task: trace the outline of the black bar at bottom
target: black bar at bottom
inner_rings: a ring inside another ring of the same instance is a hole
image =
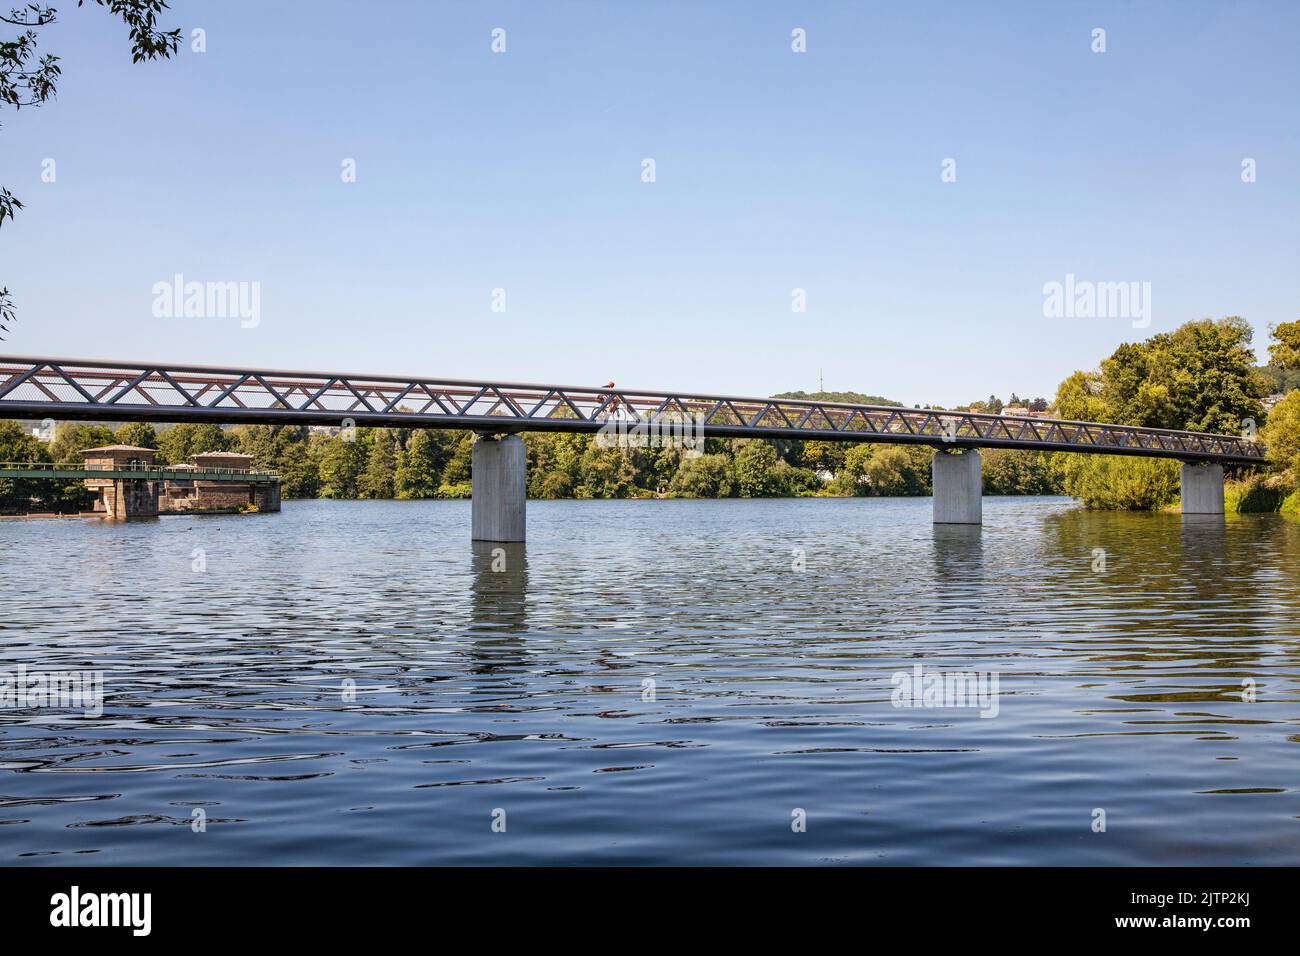
[[[809,942],[832,932],[879,943],[898,935],[927,945],[948,940],[985,944],[1031,932],[1039,943],[1097,938],[1183,941],[1197,936],[1222,946],[1288,930],[1296,872],[1286,869],[734,869],[562,870],[476,869],[289,869],[19,868],[0,871],[5,933],[9,941],[38,936],[177,942],[320,943],[336,946],[349,940],[376,942],[397,933],[431,933],[461,948],[482,932],[481,944],[497,950],[505,939],[559,946],[564,939],[654,941],[669,927],[709,924],[731,937],[781,930],[807,934]]]

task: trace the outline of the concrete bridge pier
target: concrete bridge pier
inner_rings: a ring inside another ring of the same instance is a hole
[[[472,537],[473,541],[525,542],[527,488],[526,475],[527,450],[521,437],[514,435],[480,434],[472,446],[472,504]]]
[[[1188,462],[1182,465],[1180,473],[1181,499],[1181,514],[1220,515],[1225,514],[1224,495],[1224,470],[1221,464],[1202,462],[1198,463]]]
[[[961,452],[939,449],[932,458],[933,518],[934,524],[980,525],[982,521],[982,480],[980,455],[972,448]]]
[[[88,487],[99,492],[99,500],[95,502],[94,511],[114,520],[120,520],[130,517],[157,517],[159,513],[159,489],[161,482],[145,480],[125,479],[101,480],[92,482],[88,480],[83,483]]]

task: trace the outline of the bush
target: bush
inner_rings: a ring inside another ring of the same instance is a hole
[[[1279,486],[1276,481],[1271,482],[1262,476],[1252,476],[1242,480],[1225,483],[1225,513],[1268,513],[1280,511],[1289,489]]]
[[[857,444],[846,453],[844,465],[837,476],[833,486],[837,493],[860,496],[916,496],[930,494],[930,467],[933,451],[929,447],[876,444]]]
[[[775,484],[779,490],[778,494],[789,497],[808,496],[814,495],[822,489],[822,479],[812,469],[792,466],[783,460],[777,462],[774,471]]]
[[[1103,510],[1158,510],[1176,500],[1179,494],[1179,466],[1177,462],[1161,459],[1097,455],[1079,457],[1067,471],[1067,493],[1081,498],[1086,508]]]
[[[1286,478],[1292,486],[1300,483],[1300,388],[1290,392],[1273,407],[1261,436],[1268,448],[1269,456],[1283,471]]]
[[[1061,485],[1049,466],[1048,456],[1042,452],[1005,449],[980,449],[981,465],[984,495],[1053,495],[1062,493]]]
[[[743,497],[773,497],[782,495],[776,469],[779,459],[775,447],[769,442],[762,440],[753,440],[745,443],[735,455],[735,471],[739,493]]]
[[[731,469],[731,460],[724,454],[706,454],[692,458],[685,458],[670,484],[668,490],[669,494],[675,497],[696,498],[729,497],[735,494],[735,481]]]

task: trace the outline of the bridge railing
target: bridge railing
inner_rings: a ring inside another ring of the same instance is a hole
[[[705,436],[790,438],[932,444],[936,446],[1030,448],[1245,463],[1265,462],[1265,447],[1247,437],[1031,417],[794,399],[767,399],[613,387],[589,387],[180,365],[130,364],[61,359],[0,357],[0,415],[122,420],[239,422],[461,428],[487,432],[550,431],[597,432],[621,418],[636,425],[694,421]]]
[[[127,462],[110,466],[93,463],[0,462],[0,472],[24,472],[133,473],[150,476],[165,475],[183,479],[188,476],[196,477],[200,480],[212,476],[234,479],[266,480],[279,478],[278,472],[271,469],[243,469],[208,467],[182,467],[156,464],[152,465],[136,462]]]

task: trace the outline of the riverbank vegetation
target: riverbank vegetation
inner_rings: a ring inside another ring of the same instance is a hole
[[[1168,333],[1160,333],[1141,342],[1121,344],[1095,371],[1077,371],[1061,382],[1052,408],[1058,418],[1170,429],[1186,429],[1227,434],[1252,434],[1266,418],[1263,403],[1271,379],[1255,365],[1250,324],[1238,317],[1189,322]],[[1087,507],[1117,510],[1155,510],[1171,505],[1178,497],[1178,463],[1166,460],[1109,456],[1063,456],[1063,491],[1080,498]],[[1232,472],[1235,478],[1249,473],[1240,469]]]
[[[1237,434],[1259,428],[1277,465],[1268,471],[1234,470],[1227,494],[1230,510],[1300,510],[1300,370],[1300,321],[1277,327],[1268,365],[1256,368],[1249,325],[1238,317],[1192,322],[1136,343],[1123,344],[1095,370],[1076,371],[1061,383],[1053,401],[989,398],[955,410],[1043,414],[1065,419]],[[526,433],[530,498],[881,496],[929,495],[931,448],[922,446],[758,439],[707,439],[700,455],[690,455],[680,448],[601,447],[590,434]],[[472,432],[397,428],[309,428],[305,426],[182,424],[157,430],[147,423],[129,423],[113,431],[103,425],[61,424],[47,443],[11,423],[0,422],[0,461],[77,461],[82,448],[117,442],[156,448],[159,463],[179,463],[203,451],[231,450],[252,454],[255,466],[279,471],[284,498],[452,499],[469,497]],[[984,492],[991,495],[1074,495],[1091,508],[1153,510],[1171,505],[1178,496],[1178,463],[1168,460],[995,449],[981,450]],[[26,502],[63,511],[85,498],[81,482],[0,480],[0,509]],[[815,393],[792,392],[774,396],[898,406],[882,397],[849,392]],[[1266,417],[1263,399],[1275,387],[1290,389]]]

